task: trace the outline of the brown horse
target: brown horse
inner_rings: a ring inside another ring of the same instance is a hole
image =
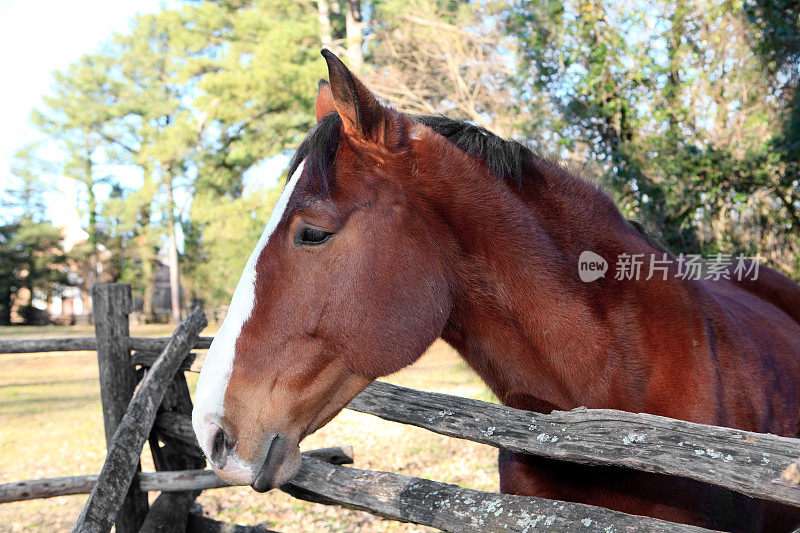
[[[246,482],[261,492],[284,483],[299,470],[299,441],[328,422],[371,381],[412,364],[439,336],[455,348],[506,406],[542,412],[583,406],[650,413],[692,421],[794,437],[800,428],[800,287],[787,278],[762,266],[757,279],[705,281],[679,278],[676,261],[670,262],[664,274],[636,280],[609,275],[585,283],[579,276],[579,256],[589,250],[608,260],[626,254],[645,254],[644,271],[657,251],[627,222],[605,194],[513,141],[502,140],[484,129],[442,117],[410,117],[381,105],[332,53],[324,51],[331,83],[320,82],[315,124],[290,165],[290,178],[236,288],[228,314],[208,354],[198,384],[193,422],[199,441],[219,476],[233,482]],[[791,513],[770,513],[757,501],[693,482],[613,468],[576,466],[527,456],[501,454],[501,489],[505,492],[583,502],[628,512],[713,527],[746,530],[789,528]]]

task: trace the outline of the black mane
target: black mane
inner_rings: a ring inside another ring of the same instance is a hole
[[[522,165],[534,156],[529,149],[517,141],[502,138],[486,129],[464,121],[437,115],[411,116],[415,121],[431,128],[467,154],[484,160],[493,174],[512,183],[518,187],[522,185]],[[292,176],[305,158],[313,188],[327,193],[332,185],[332,166],[340,140],[341,119],[338,114],[332,113],[319,121],[309,132],[293,156],[288,169],[288,177]]]
[[[458,120],[439,115],[427,115],[423,116],[411,116],[414,120],[431,128],[469,155],[482,158],[493,173],[499,177],[510,181],[519,187],[522,183],[522,169],[523,163],[533,157],[532,152],[519,142],[509,139],[504,139],[484,128],[466,121]]]

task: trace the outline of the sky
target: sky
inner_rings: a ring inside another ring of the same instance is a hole
[[[100,0],[39,0],[0,0],[0,71],[2,78],[0,85],[0,193],[9,186],[9,165],[15,151],[26,143],[42,138],[30,122],[31,111],[41,105],[42,98],[51,89],[53,71],[66,69],[83,55],[95,52],[116,32],[124,32],[135,15],[159,11],[163,8],[178,5],[175,0],[138,0],[131,2]],[[71,180],[53,175],[52,181],[57,190],[47,197],[48,215],[56,226],[67,228],[67,241],[81,238],[76,184]],[[286,157],[280,157],[261,167],[258,182],[273,181],[286,164]],[[126,186],[134,187],[138,178],[137,173],[121,171],[117,176]]]
[[[23,145],[40,138],[29,119],[32,110],[41,105],[42,97],[50,91],[53,71],[65,69],[84,54],[94,52],[115,32],[125,31],[131,19],[138,13],[157,12],[164,4],[163,0],[138,0],[134,2],[119,2],[104,0],[45,0],[34,2],[27,0],[0,0],[0,70],[3,80],[0,86],[0,192],[8,186],[9,165],[14,152]],[[77,194],[76,186],[71,180],[52,177],[58,192],[48,196],[48,214],[57,226],[66,227],[74,239],[78,227]]]

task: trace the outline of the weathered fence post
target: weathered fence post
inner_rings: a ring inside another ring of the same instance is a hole
[[[206,317],[200,308],[196,308],[178,327],[167,345],[146,375],[117,428],[108,450],[107,456],[99,477],[73,529],[73,533],[109,532],[114,521],[114,517],[129,493],[138,469],[142,447],[152,429],[158,410],[169,384],[173,379],[181,364],[196,343],[199,333],[207,324]]]
[[[92,286],[92,298],[97,344],[97,350],[106,442],[108,448],[118,425],[124,415],[137,383],[136,374],[131,362],[128,341],[130,335],[128,315],[133,311],[131,288],[130,284],[108,283],[99,283]],[[117,516],[116,523],[116,531],[120,533],[133,533],[138,532],[145,519],[148,509],[147,494],[139,491],[132,485]]]
[[[173,531],[186,531],[190,509],[201,490],[181,492],[162,492],[154,502],[139,533],[155,533]],[[160,445],[158,431],[153,428],[149,439],[155,467],[157,471],[197,470],[205,468],[205,460],[201,457],[186,454],[182,443],[166,438],[163,446]],[[174,413],[191,417],[192,403],[188,386],[184,373],[179,370],[169,385],[158,413]]]

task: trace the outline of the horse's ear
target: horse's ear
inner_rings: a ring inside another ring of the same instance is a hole
[[[316,101],[315,111],[317,123],[326,116],[336,111],[334,104],[333,97],[330,84],[325,79],[320,79],[318,85],[319,89]]]
[[[352,74],[338,57],[326,48],[321,52],[327,63],[334,107],[342,119],[345,130],[354,133],[358,133],[370,139],[374,131],[384,119],[385,110],[370,91]]]

